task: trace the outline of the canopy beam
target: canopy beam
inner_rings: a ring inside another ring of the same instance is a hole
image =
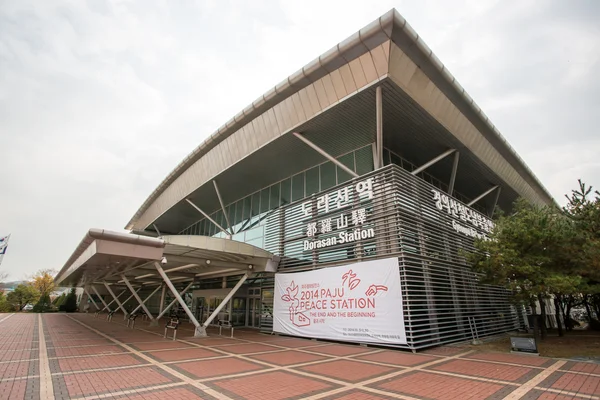
[[[457,150],[454,154],[453,165],[450,179],[449,186],[448,194],[453,197],[455,183],[459,161],[460,154]]]
[[[359,176],[353,170],[349,168],[334,157],[309,140],[300,133],[294,132],[294,136],[295,136],[314,150],[333,163],[355,178]]]
[[[186,198],[186,201],[210,221],[222,231],[223,231],[230,236],[232,236],[231,232],[226,229],[219,224],[206,213],[196,205],[190,200]]]
[[[160,312],[156,319],[158,320],[159,319],[167,313],[174,304],[178,302],[178,301],[179,300],[175,299],[161,311]],[[180,296],[185,294],[192,286],[194,283],[193,281],[180,292]],[[164,288],[166,289],[166,285]]]
[[[196,337],[202,337],[206,336],[206,332],[200,325],[180,295],[175,288],[173,284],[158,262],[155,262],[154,264],[158,272],[177,300],[186,313],[190,320],[194,325],[196,327],[194,335]]]
[[[467,204],[467,206],[471,207],[473,205],[491,193],[495,190],[499,189],[501,187],[498,185],[495,186],[489,189],[477,197]]]
[[[120,276],[124,281],[127,287],[128,287],[132,294],[138,302],[139,303],[139,307],[133,310],[131,314],[135,314],[136,311],[141,307],[151,320],[151,326],[153,325],[154,319],[154,318],[144,303],[146,302],[142,300],[134,289],[129,281],[125,275],[124,274]],[[160,287],[160,286],[152,293],[153,295]]]
[[[449,155],[457,151],[455,150],[457,149],[450,149],[435,157],[411,172],[412,175],[416,175],[433,165],[435,164]]]
[[[236,292],[240,288],[250,275],[247,271],[241,278],[238,282],[227,295],[219,305],[212,313],[203,324],[202,327],[205,330],[214,319],[221,311],[227,304]]]
[[[124,319],[126,319],[128,315],[128,314],[122,303],[120,302],[106,281],[103,282],[103,283],[107,290],[114,299],[119,307],[123,312],[124,314]]]

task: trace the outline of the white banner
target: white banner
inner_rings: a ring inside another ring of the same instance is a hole
[[[275,278],[274,319],[274,332],[298,336],[346,341],[391,344],[406,344],[406,338],[398,262],[397,258],[384,259],[351,264],[346,266],[324,268],[320,270],[296,273],[276,273]]]

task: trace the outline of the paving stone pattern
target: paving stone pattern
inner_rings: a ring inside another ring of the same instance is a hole
[[[95,317],[91,314],[23,314],[0,314],[0,400],[43,399],[169,399],[252,399],[256,400],[293,399],[342,399],[346,400],[389,399],[572,399],[600,399],[600,364],[565,361],[524,355],[474,352],[455,346],[440,347],[416,354],[379,348],[261,334],[251,330],[236,330],[232,339],[209,331],[209,338],[192,338],[192,325],[183,324],[178,333],[178,340],[164,339],[162,324],[151,329],[146,322],[137,324],[135,329],[127,328],[122,316],[115,315],[111,323],[103,316]]]

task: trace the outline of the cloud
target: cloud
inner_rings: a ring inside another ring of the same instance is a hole
[[[238,1],[192,0],[185,2],[153,1],[63,0],[3,2],[0,10],[0,158],[4,170],[0,201],[0,234],[14,233],[2,267],[14,280],[42,268],[60,268],[89,227],[120,230],[155,187],[196,145],[256,98],[313,59],[395,6],[452,72],[558,200],[582,177],[591,183],[600,176],[596,156],[600,147],[597,138],[600,80],[600,36],[597,24],[600,6],[595,2],[466,0],[449,3],[443,0],[358,2],[338,1]]]

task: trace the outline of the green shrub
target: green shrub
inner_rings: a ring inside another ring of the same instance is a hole
[[[75,288],[72,288],[69,293],[66,297],[64,302],[62,305],[64,306],[63,309],[66,312],[73,312],[77,311],[77,298],[75,290]]]
[[[52,308],[52,304],[50,298],[48,294],[41,296],[39,300],[33,308],[32,311],[34,312],[41,313],[50,311]]]

